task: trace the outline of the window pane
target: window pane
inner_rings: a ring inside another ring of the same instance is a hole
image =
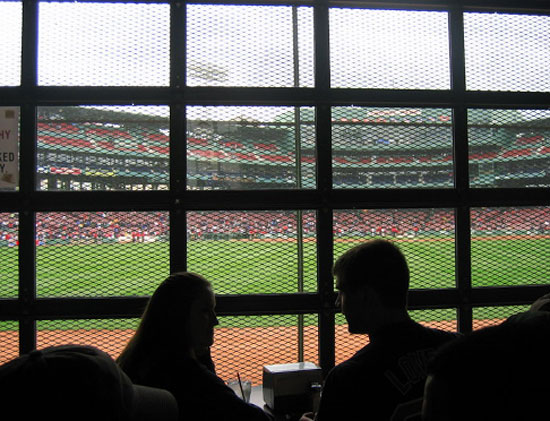
[[[36,218],[37,250],[37,296],[42,297],[69,297],[136,296],[150,295],[169,273],[169,233],[168,214],[163,212],[53,212],[51,213],[38,213]]]
[[[19,325],[17,321],[0,321],[0,364],[3,364],[19,356]]]
[[[471,230],[472,240],[471,249],[472,271],[472,285],[476,287],[507,286],[538,284],[547,284],[550,270],[550,207],[523,207],[509,208],[502,207],[498,208],[472,208],[471,213]]]
[[[450,79],[448,27],[447,12],[331,8],[330,13],[330,50],[331,86],[338,88],[418,89],[450,89]]]
[[[464,24],[466,72],[466,85],[468,90],[509,91],[537,91],[544,92],[550,91],[550,20],[550,16],[521,15],[490,13],[464,13]]]
[[[188,190],[227,190],[315,188],[315,143],[313,109],[302,107],[210,107],[187,107],[187,150]]]
[[[455,287],[455,224],[454,211],[450,209],[363,209],[361,210],[346,210],[334,212],[334,255],[336,259],[347,250],[369,239],[378,238],[385,238],[395,242],[402,251],[406,258],[410,269],[410,289],[445,288]]]
[[[534,187],[550,187],[550,112],[546,110],[488,109],[472,109],[468,111],[469,161],[470,183],[472,187],[511,187],[515,188]]]
[[[212,356],[216,366],[217,375],[225,381],[236,378],[236,372],[240,373],[241,378],[247,378],[257,385],[262,383],[262,370],[264,365],[290,363],[301,361],[306,361],[318,364],[318,317],[314,315],[269,315],[265,316],[228,316],[218,317],[220,324],[215,329],[215,340],[212,350]]]
[[[473,313],[473,329],[475,330],[500,324],[509,317],[528,310],[529,306],[502,306],[498,307],[475,307],[472,309]]]
[[[309,7],[269,6],[207,5],[187,5],[187,84],[191,86],[245,86],[268,87],[313,86],[313,9]]]
[[[0,298],[12,298],[17,297],[18,293],[19,267],[19,258],[18,251],[19,247],[18,232],[19,225],[18,214],[14,213],[0,213],[0,260],[2,268],[0,271]]]
[[[456,332],[458,329],[457,316],[457,312],[455,308],[451,308],[447,309],[411,310],[409,313],[412,319],[421,324],[428,327],[452,332]]]
[[[22,13],[22,3],[19,1],[0,1],[0,16],[2,16],[2,23],[0,26],[0,57],[2,57],[2,64],[0,67],[0,86],[15,86],[20,85],[21,69]]]
[[[41,320],[37,321],[37,349],[41,349],[47,347],[69,344],[94,346],[107,353],[113,358],[117,357],[135,332],[139,323],[139,319],[83,319],[79,320]]]
[[[214,291],[218,294],[288,293],[297,292],[312,292],[317,290],[316,245],[316,217],[313,211],[259,211],[255,212],[235,211],[206,211],[204,212],[188,212],[187,217],[188,241],[187,245],[188,269],[203,275],[212,282]]]
[[[81,106],[79,107],[39,107],[38,112],[38,154],[37,165],[38,189],[45,190],[167,190],[169,182],[169,108],[165,106],[113,106],[95,107]]]
[[[62,2],[40,2],[39,11],[38,84],[43,85],[92,86],[169,86],[170,41],[169,34],[170,9],[168,4],[154,4]]]
[[[452,115],[450,109],[334,107],[332,113],[333,183],[334,188],[430,188],[453,187],[453,152]]]
[[[335,362],[338,364],[352,357],[356,352],[369,343],[369,335],[350,334],[348,330],[348,326],[344,316],[341,314],[336,314],[335,323],[336,321],[335,332]],[[453,332],[457,332],[457,314],[456,309],[430,309],[428,310],[414,310],[409,312],[410,316],[419,323],[427,327],[440,329]]]

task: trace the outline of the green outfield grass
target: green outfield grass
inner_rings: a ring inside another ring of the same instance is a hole
[[[169,272],[169,255],[168,242],[147,243],[38,246],[36,259],[37,293],[38,297],[89,297],[150,295]],[[299,292],[299,277],[303,278],[303,292],[315,292],[317,279],[316,242],[304,242],[302,265],[299,264],[297,242],[204,240],[188,242],[188,269],[203,274],[213,283],[216,294],[290,293]],[[472,241],[472,286],[530,285],[548,283],[547,275],[550,271],[550,239],[535,238],[531,239],[488,239]],[[455,283],[455,244],[451,239],[420,239],[398,242],[409,263],[411,274],[411,289],[452,288]],[[1,247],[0,252],[2,267],[0,274],[0,299],[17,297],[18,279],[18,248]],[[341,239],[335,243],[334,253],[335,259],[359,241],[355,239]]]
[[[150,295],[156,287],[169,273],[169,247],[167,242],[147,243],[38,246],[36,259],[37,293],[38,297],[102,297]],[[298,279],[302,276],[304,292],[316,292],[317,272],[316,242],[304,242],[302,265],[298,260],[298,246],[296,242],[203,240],[188,242],[188,269],[205,275],[213,284],[217,294],[295,293],[299,291]],[[504,239],[503,238],[472,240],[472,286],[528,285],[548,283],[547,275],[550,271],[550,240],[543,238]],[[412,240],[397,240],[408,260],[411,271],[411,287],[416,289],[453,288],[455,283],[455,243],[449,238],[419,238]],[[0,298],[13,298],[17,297],[18,281],[17,248],[0,247],[0,256],[3,269],[0,273]],[[232,319],[231,325],[295,324],[290,320],[267,317],[242,320]],[[335,258],[360,241],[359,238],[338,239],[334,247]],[[450,313],[440,318],[448,319],[455,316]],[[317,320],[308,316],[306,320]]]
[[[520,238],[507,238],[505,239],[493,239],[489,241],[482,239],[472,240],[472,286],[477,287],[504,286],[550,284],[550,238],[534,238],[530,239]]]

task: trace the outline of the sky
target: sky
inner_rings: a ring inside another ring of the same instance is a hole
[[[40,2],[39,10],[38,83],[45,86],[169,86],[169,28],[170,8],[168,4],[59,3]],[[285,6],[189,5],[187,34],[188,86],[313,87],[314,82],[313,8],[297,7],[297,62],[293,61],[293,9]],[[409,11],[332,8],[329,15],[331,74],[331,87],[347,88],[420,89],[450,89],[448,13],[438,11]],[[550,91],[550,17],[542,16],[479,13],[466,13],[465,20],[466,72],[468,89],[499,90]],[[0,27],[0,86],[18,86],[20,79],[21,35],[21,3],[0,1],[0,13],[3,23]],[[294,78],[295,64],[298,70],[298,81]]]

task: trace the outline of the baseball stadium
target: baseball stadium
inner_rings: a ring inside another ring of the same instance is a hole
[[[389,238],[402,249],[411,271],[409,314],[424,325],[462,333],[500,323],[548,292],[550,265],[550,147],[548,6],[529,7],[535,1],[458,2],[310,1],[170,1],[0,1],[0,13],[9,24],[1,25],[0,111],[17,117],[17,174],[0,172],[0,364],[36,348],[69,343],[96,345],[116,358],[135,332],[148,298],[170,273],[186,270],[205,275],[216,293],[218,319],[212,351],[218,375],[225,381],[239,374],[259,385],[264,365],[310,360],[326,372],[365,345],[369,336],[352,335],[336,304],[331,265],[343,252],[369,238]]]
[[[39,212],[36,216],[36,297],[105,297],[150,295],[169,270],[170,219],[167,211],[76,211],[68,212]],[[169,190],[170,135],[167,116],[117,108],[72,107],[62,108],[44,107],[39,110],[37,130],[37,186],[42,190]],[[187,237],[187,267],[210,278],[217,294],[284,294],[317,291],[316,210],[300,210],[221,211],[216,210],[188,211],[186,215]],[[334,107],[332,121],[334,188],[370,188],[453,187],[452,113],[442,109]],[[206,118],[187,121],[187,162],[188,190],[315,188],[315,162],[314,117],[310,109],[284,110],[266,120],[240,117],[222,122]],[[338,209],[333,212],[334,257],[367,238],[389,237],[402,247],[411,267],[413,289],[455,288],[455,214],[453,209],[412,209]],[[546,255],[550,238],[550,207],[481,207],[470,210],[472,283],[476,287],[546,284]],[[469,144],[470,181],[473,187],[548,186],[550,162],[550,120],[545,114],[516,110],[472,110],[470,115]],[[317,316],[309,314],[297,316],[223,316],[217,334],[219,372],[228,379],[238,369],[258,383],[261,371],[236,358],[239,343],[247,346],[247,357],[273,347],[274,337],[281,344],[262,364],[296,360],[298,353],[288,345],[300,337],[302,359],[317,361]],[[40,321],[37,340],[42,346],[60,340],[87,340],[108,345],[115,356],[138,325],[136,320]],[[2,275],[1,298],[17,297],[18,218],[16,214],[2,213],[0,251],[7,268]],[[432,325],[456,330],[456,311],[451,309],[415,310],[416,318]],[[337,360],[342,360],[364,343],[347,335],[345,322],[339,315],[336,328]],[[497,322],[503,314],[483,316],[474,323],[479,326]],[[213,110],[199,106],[188,113],[209,116]],[[245,110],[261,116],[265,108]],[[8,338],[11,330],[6,326],[1,334]],[[257,353],[250,350],[252,337]]]

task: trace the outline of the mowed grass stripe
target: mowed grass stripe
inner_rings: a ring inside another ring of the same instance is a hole
[[[169,249],[167,243],[153,243],[105,244],[37,247],[37,290],[39,296],[114,296],[149,295],[169,272]],[[211,280],[217,293],[247,294],[252,293],[291,293],[297,291],[299,271],[296,242],[257,242],[209,240],[205,241],[190,241],[188,249],[188,268],[203,274]],[[547,275],[550,269],[550,239],[516,240],[476,240],[472,242],[472,277],[474,286],[522,285],[547,283]],[[455,254],[453,241],[409,241],[399,243],[409,261],[412,288],[450,288],[454,286]],[[0,275],[0,297],[5,298],[17,297],[17,248],[2,247],[0,255],[5,263]],[[304,243],[304,259],[303,263],[304,291],[313,293],[316,289],[316,257],[315,242]],[[338,256],[356,243],[339,242],[335,245],[334,256]]]
[[[151,294],[159,283],[169,274],[169,245],[165,242],[147,243],[59,245],[37,247],[37,293],[39,297],[81,297],[146,296]],[[297,242],[204,240],[188,242],[188,269],[203,274],[213,283],[215,291],[220,294],[293,293],[299,290],[299,277],[303,276],[303,292],[316,292],[317,272],[316,242],[303,243],[303,263],[299,264]],[[550,239],[526,239],[515,239],[472,240],[472,278],[474,286],[524,285],[547,283],[547,275],[550,270]],[[434,288],[451,288],[455,286],[455,247],[453,239],[423,239],[398,242],[408,260],[411,272],[411,288],[419,289]],[[12,298],[17,296],[18,281],[17,248],[1,247],[2,269],[0,273],[0,298]],[[334,256],[338,258],[344,251],[360,242],[359,238],[341,239],[335,243]]]

